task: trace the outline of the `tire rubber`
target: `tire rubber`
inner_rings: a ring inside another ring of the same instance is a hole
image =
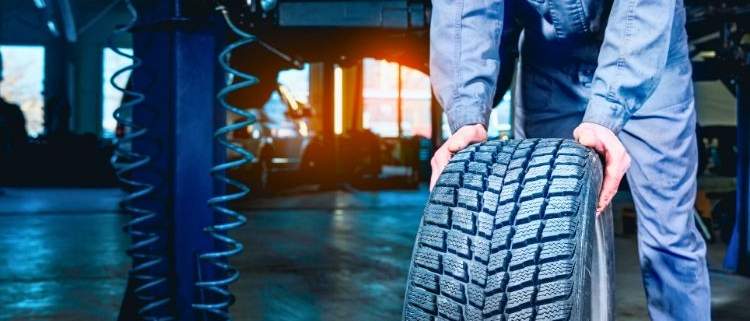
[[[414,248],[406,289],[403,321],[441,320],[465,321],[484,320],[613,320],[613,245],[611,214],[595,215],[595,209],[602,178],[602,167],[598,156],[592,151],[570,140],[556,139],[530,139],[526,140],[492,141],[473,145],[454,155],[437,181],[424,212]]]

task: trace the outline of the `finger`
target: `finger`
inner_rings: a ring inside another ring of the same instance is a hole
[[[430,183],[429,190],[430,192],[433,190],[439,176],[439,175],[438,171],[434,168],[433,167]]]
[[[431,192],[437,182],[437,181],[445,167],[450,160],[451,154],[446,148],[440,147],[436,152],[431,161],[432,172],[430,184],[430,190]]]
[[[605,174],[605,175],[597,206],[597,212],[600,213],[605,209],[615,194],[621,178],[622,177],[618,178],[617,175],[610,173]]]
[[[470,142],[469,141],[464,139],[459,139],[458,137],[454,137],[456,138],[451,139],[446,142],[447,152],[452,153],[456,153],[462,150],[467,147]]]
[[[446,142],[446,146],[451,153],[456,153],[466,148],[469,144],[474,143],[481,142],[487,139],[486,131],[482,125],[472,125],[470,126],[462,127],[459,131]]]
[[[605,169],[604,177],[597,208],[597,212],[600,213],[608,206],[616,193],[622,178],[626,172],[629,166],[629,157],[623,152],[616,156],[612,156],[609,152],[606,159],[607,165]]]
[[[596,151],[600,153],[604,152],[604,148],[601,140],[596,137],[594,133],[587,129],[577,129],[574,133],[574,138],[581,144],[588,147],[592,148]]]

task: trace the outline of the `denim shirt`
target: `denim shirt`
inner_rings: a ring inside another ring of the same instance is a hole
[[[605,0],[523,0],[538,12],[540,28],[547,36],[563,42],[587,34],[601,32],[600,28],[604,28],[596,67],[591,85],[591,95],[582,121],[600,124],[618,133],[629,119],[652,95],[671,56],[687,59],[687,45],[684,35],[684,8],[681,0],[613,0],[606,24],[602,23]],[[487,126],[500,68],[500,46],[517,44],[500,44],[504,24],[503,17],[516,17],[515,13],[504,12],[517,6],[505,6],[504,2],[513,0],[433,0],[431,27],[431,78],[436,96],[446,113],[452,132],[466,125],[479,124]],[[683,13],[675,19],[678,9]],[[555,54],[555,48],[550,48],[550,54]]]

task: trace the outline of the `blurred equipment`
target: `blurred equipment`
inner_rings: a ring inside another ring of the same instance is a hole
[[[75,21],[69,0],[33,0],[35,5],[39,10],[43,11],[46,18],[46,22],[49,32],[56,37],[61,37],[68,42],[76,42],[78,37]]]
[[[750,2],[739,0],[709,1],[702,0],[686,1],[688,32],[690,38],[691,54],[695,61],[693,65],[693,75],[695,81],[710,80],[721,80],[737,98],[737,185],[736,222],[725,261],[725,267],[750,277]]]
[[[321,157],[322,150],[320,139],[312,128],[313,109],[293,96],[289,89],[279,84],[271,94],[267,102],[259,109],[249,109],[245,111],[257,121],[232,132],[233,142],[241,146],[246,150],[257,156],[252,158],[252,164],[233,171],[245,181],[249,182],[254,192],[261,193],[268,191],[274,184],[274,179],[279,179],[281,175],[287,177],[292,175],[307,178],[309,183],[319,183],[310,176],[315,172],[322,162]]]

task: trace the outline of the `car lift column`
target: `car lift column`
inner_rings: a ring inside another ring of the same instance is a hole
[[[738,79],[736,92],[737,104],[737,195],[736,226],[738,246],[736,247],[738,260],[738,273],[746,276],[750,276],[750,144],[750,65],[745,65],[740,72]],[[748,62],[750,62],[750,55],[748,55]]]
[[[334,121],[335,117],[334,112],[334,90],[335,82],[334,80],[335,64],[329,62],[325,62],[321,64],[322,66],[322,91],[321,95],[322,105],[322,126],[323,152],[323,175],[319,176],[322,178],[322,186],[327,189],[335,188],[338,183],[337,162],[337,155],[335,125]]]
[[[165,272],[168,279],[166,292],[171,298],[170,312],[180,321],[207,320],[196,313],[192,306],[200,297],[194,283],[201,278],[211,277],[211,267],[206,265],[198,267],[197,255],[216,249],[214,242],[202,229],[214,223],[214,214],[207,204],[208,199],[221,192],[224,187],[215,182],[209,174],[211,167],[225,157],[227,152],[214,143],[213,134],[217,126],[225,122],[225,113],[217,111],[216,93],[223,79],[217,60],[225,29],[212,18],[213,11],[207,7],[200,19],[187,17],[181,11],[181,0],[145,1],[139,8],[141,19],[133,33],[134,51],[144,64],[134,71],[133,89],[145,95],[145,102],[133,108],[134,121],[148,128],[148,136],[135,140],[134,149],[151,157],[151,161],[139,176],[155,186],[152,196],[143,205],[160,213],[159,230],[164,243]]]

